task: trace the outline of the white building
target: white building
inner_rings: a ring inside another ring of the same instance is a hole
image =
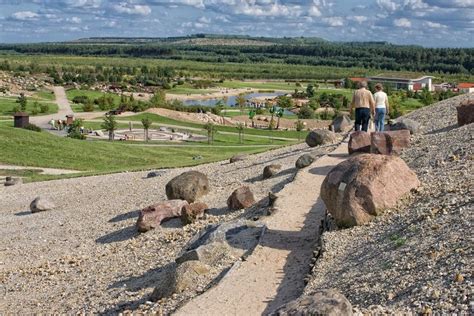
[[[418,91],[424,89],[425,87],[430,91],[434,91],[434,87],[431,80],[435,77],[429,76],[424,76],[416,78],[412,78],[395,75],[377,75],[379,76],[369,77],[368,80],[375,83],[380,83],[386,86],[389,85],[395,89],[402,89],[414,91]]]
[[[459,83],[458,86],[459,91],[463,93],[474,93],[474,83]]]

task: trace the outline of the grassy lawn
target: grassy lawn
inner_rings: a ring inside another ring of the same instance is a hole
[[[55,100],[55,97],[54,92],[47,90],[43,90],[34,94],[32,97],[34,99],[42,100],[53,101]]]
[[[132,116],[126,117],[123,118],[130,121],[140,121],[144,118],[147,117],[155,123],[166,125],[174,125],[178,126],[196,128],[203,129],[203,124],[188,122],[180,121],[161,116],[156,114],[146,113],[142,113]],[[244,134],[247,135],[256,135],[276,138],[280,137],[298,139],[299,132],[295,131],[275,131],[246,128]],[[226,132],[237,133],[236,128],[231,126],[216,126],[218,131]],[[302,132],[301,137],[306,137],[306,132]]]
[[[219,86],[224,87],[222,88],[239,89],[250,88],[264,90],[275,90],[294,91],[295,88],[302,88],[296,86],[296,83],[292,82],[277,82],[279,81],[271,82],[263,82],[241,81],[224,81],[223,83],[219,83]]]
[[[12,97],[0,97],[0,115],[4,116],[13,115],[13,110],[16,106],[20,105],[16,102],[18,98]],[[38,115],[52,114],[58,112],[58,106],[54,103],[44,102],[42,102],[37,104],[42,105],[47,104],[49,108],[49,110],[45,113],[39,113]],[[34,107],[34,101],[29,98],[27,104],[27,106],[26,111],[31,114],[32,111]],[[39,112],[39,107],[38,110]]]
[[[225,148],[208,146],[196,147],[155,147],[135,146],[122,142],[92,141],[84,141],[58,137],[45,132],[39,133],[21,129],[12,128],[11,124],[0,124],[0,163],[25,166],[70,169],[82,171],[81,175],[99,174],[123,171],[143,170],[155,168],[166,168],[188,166],[227,159],[238,153],[255,153],[264,151],[268,148],[234,147]],[[38,176],[33,175],[31,179],[36,180],[55,177]],[[193,160],[193,156],[202,156],[202,160]]]
[[[200,94],[217,92],[219,90],[213,88],[207,89],[197,89],[188,83],[184,83],[183,85],[178,85],[172,89],[166,90],[165,89],[166,93],[175,94]]]
[[[82,104],[78,104],[72,103],[72,100],[77,96],[85,96],[89,97],[89,99],[93,100],[103,96],[103,95],[112,96],[115,105],[118,106],[121,98],[120,95],[112,93],[103,93],[99,91],[89,90],[84,90],[70,89],[72,90],[67,90],[66,93],[68,99],[74,112],[84,112]],[[94,111],[101,111],[97,105],[94,105]]]
[[[417,109],[424,107],[424,105],[419,101],[421,100],[411,98],[407,98],[405,101],[401,101],[400,105],[402,110],[405,112],[403,113],[408,113]]]

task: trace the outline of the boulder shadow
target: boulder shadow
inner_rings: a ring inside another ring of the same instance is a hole
[[[432,135],[441,133],[448,132],[458,127],[457,123],[452,125],[448,126],[434,130],[430,131],[425,134],[429,135]]]
[[[226,215],[230,212],[233,212],[227,208],[229,207],[222,207],[220,208],[212,208],[208,209],[205,213],[209,214],[210,215],[217,216],[221,216]]]
[[[183,226],[179,217],[176,217],[172,218],[168,218],[162,221],[160,227],[163,228],[170,229],[174,229],[183,228]]]
[[[134,210],[126,213],[120,214],[114,217],[107,222],[111,223],[114,223],[138,217],[139,215],[140,210]]]
[[[35,214],[30,211],[22,211],[24,212],[20,212],[13,214],[16,216],[27,216],[33,214]]]
[[[323,176],[327,175],[330,170],[334,168],[334,166],[323,166],[319,167],[315,167],[310,169],[309,172],[310,173],[315,175],[319,175]]]
[[[124,241],[135,237],[139,235],[139,234],[135,225],[131,225],[133,226],[126,227],[121,229],[117,231],[112,232],[101,237],[95,240],[96,243],[103,244],[107,244],[111,243]]]

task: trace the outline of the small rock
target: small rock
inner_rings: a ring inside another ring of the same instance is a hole
[[[30,207],[31,212],[33,213],[51,210],[55,208],[56,206],[52,202],[47,199],[43,197],[37,197],[31,202]]]
[[[458,126],[461,126],[469,124],[474,122],[474,100],[470,99],[468,99],[460,104],[460,105],[456,107],[457,112],[457,116]]]
[[[273,165],[266,166],[263,171],[263,179],[267,179],[272,177],[273,176],[278,173],[281,168],[281,165],[279,164],[271,164]]]
[[[227,202],[228,208],[231,210],[235,210],[244,209],[249,207],[255,204],[256,202],[253,194],[248,186],[242,186],[234,191],[228,199]]]
[[[199,217],[203,215],[206,209],[208,209],[208,208],[207,204],[200,202],[196,202],[191,204],[183,206],[181,217],[182,224],[185,225],[190,224],[196,221]]]
[[[398,118],[394,123],[389,126],[390,131],[409,130],[410,134],[414,134],[418,133],[421,125],[417,122],[414,120],[407,118]]]
[[[279,316],[302,315],[319,315],[330,316],[353,315],[352,306],[345,296],[334,290],[325,290],[314,293],[316,294],[302,296],[297,299],[286,304],[277,309],[272,315]]]
[[[315,160],[315,159],[312,155],[308,154],[304,154],[298,158],[295,164],[295,165],[297,169],[301,169],[307,167],[312,164]]]
[[[147,175],[147,178],[159,177],[160,176],[164,173],[163,172],[157,171],[151,171],[153,172],[149,172]]]
[[[246,160],[248,157],[248,155],[244,154],[237,154],[230,158],[230,163],[233,163]]]
[[[317,129],[319,130],[314,130],[310,132],[307,136],[305,142],[306,140],[307,145],[311,147],[314,147],[327,144],[331,144],[335,142],[336,140],[336,136],[334,132],[328,130],[322,129]]]
[[[5,186],[11,186],[15,185],[20,184],[22,183],[22,179],[20,178],[6,177],[6,179],[4,185]]]
[[[162,221],[169,218],[172,218],[181,216],[183,207],[189,204],[184,200],[169,200],[152,205],[145,208],[141,210],[136,224],[137,228],[139,232],[145,232],[156,228],[160,226]]]
[[[454,280],[459,283],[463,282],[464,280],[464,276],[462,274],[458,273],[456,273],[455,276]]]
[[[334,132],[339,133],[347,132],[351,130],[353,126],[352,122],[349,116],[344,114],[338,116],[333,120],[331,125],[333,126]]]

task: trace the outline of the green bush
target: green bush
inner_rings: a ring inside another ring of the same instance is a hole
[[[41,128],[36,125],[35,125],[31,123],[27,124],[24,128],[24,129],[33,131],[37,132],[41,132],[42,130]]]
[[[84,104],[88,103],[90,99],[89,98],[88,96],[82,95],[80,96],[75,96],[72,100],[73,103],[80,104],[78,103]]]
[[[94,106],[92,102],[88,102],[84,104],[83,105],[82,107],[84,112],[93,112],[94,110]]]
[[[45,113],[49,112],[50,109],[48,104],[41,104],[40,107],[40,111],[41,113]]]
[[[301,119],[311,119],[314,117],[314,113],[313,109],[312,109],[307,105],[303,105],[300,109],[300,110],[298,114],[298,118]]]

